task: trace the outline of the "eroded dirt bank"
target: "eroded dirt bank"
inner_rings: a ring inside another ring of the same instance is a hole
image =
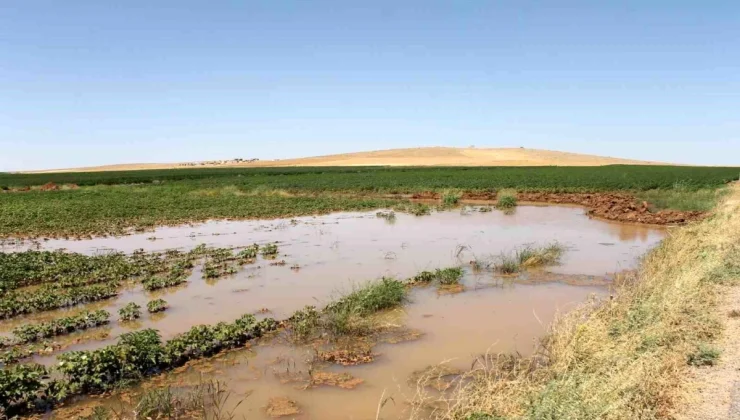
[[[544,192],[517,192],[517,199],[523,202],[579,205],[588,208],[588,215],[608,220],[623,222],[662,225],[669,225],[682,224],[703,219],[707,213],[699,211],[690,211],[668,210],[651,211],[647,202],[639,203],[637,199],[628,193],[566,193]],[[496,193],[463,193],[462,200],[496,200]],[[413,194],[412,199],[440,199],[440,193],[428,192],[429,193]]]

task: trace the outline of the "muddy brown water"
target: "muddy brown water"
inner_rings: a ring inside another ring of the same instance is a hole
[[[117,319],[117,310],[131,300],[144,306],[151,298],[163,297],[172,308],[155,316],[144,314],[140,322],[124,324],[113,321],[107,330],[109,336],[75,344],[76,334],[64,339],[69,346],[64,350],[96,348],[113,342],[122,332],[149,327],[158,329],[165,340],[196,325],[228,321],[266,307],[275,319],[283,319],[309,303],[320,307],[358,284],[384,276],[406,278],[420,271],[468,263],[472,259],[508,252],[526,244],[541,245],[556,241],[568,247],[560,265],[516,278],[501,279],[491,273],[466,271],[463,293],[441,295],[433,288],[413,289],[408,304],[385,315],[384,322],[411,332],[414,340],[376,345],[372,351],[378,355],[373,363],[349,367],[306,364],[315,352],[310,346],[294,346],[277,339],[257,344],[250,350],[239,350],[159,378],[149,383],[178,383],[214,379],[228,382],[232,402],[244,400],[237,408],[237,418],[262,419],[270,397],[288,397],[299,405],[303,414],[288,418],[335,419],[374,419],[381,396],[393,398],[382,407],[380,418],[399,418],[409,410],[405,401],[417,391],[408,381],[414,372],[442,362],[465,370],[477,356],[487,352],[531,352],[535,340],[543,335],[556,314],[568,311],[592,296],[608,293],[607,284],[612,273],[636,267],[639,257],[664,237],[665,229],[611,223],[587,218],[581,208],[555,206],[520,206],[513,215],[457,209],[420,217],[397,213],[394,222],[375,217],[375,213],[341,213],[324,216],[270,221],[216,221],[192,226],[168,227],[144,234],[75,241],[52,240],[41,243],[42,248],[66,250],[91,254],[113,250],[128,252],[141,248],[151,251],[175,248],[186,250],[203,243],[212,246],[240,246],[277,241],[286,266],[271,266],[261,259],[238,274],[212,281],[203,280],[197,267],[186,286],[150,294],[139,289],[125,290],[117,299],[63,311],[54,311],[0,322],[0,332],[6,333],[21,323],[42,320],[85,309],[107,308]],[[315,372],[349,373],[363,382],[350,390],[331,386],[305,387],[309,367]],[[22,249],[30,244],[2,247],[4,253]],[[37,359],[43,363],[54,363],[54,355]]]

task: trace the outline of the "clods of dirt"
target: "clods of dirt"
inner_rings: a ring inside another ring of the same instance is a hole
[[[589,215],[608,220],[659,225],[680,224],[702,219],[706,214],[699,211],[662,210],[654,212],[650,211],[648,202],[637,203],[633,196],[623,193],[558,193],[536,192],[522,192],[517,194],[517,198],[521,201],[581,205],[587,207]]]
[[[321,352],[318,353],[318,357],[321,361],[347,366],[353,366],[362,364],[373,363],[375,356],[369,348],[365,350],[336,350]]]
[[[311,376],[311,386],[320,386],[322,385],[338,387],[344,389],[353,389],[363,383],[364,379],[357,378],[348,373],[340,373],[320,371],[318,372],[314,372]]]
[[[269,399],[266,409],[266,414],[273,418],[277,418],[300,414],[301,410],[296,402],[286,397],[274,397]]]
[[[588,208],[588,214],[602,219],[625,222],[660,225],[684,224],[704,218],[706,213],[698,211],[687,211],[669,210],[651,211],[647,202],[638,203],[634,197],[626,193],[566,193],[544,192],[518,192],[517,199],[522,202],[528,202],[581,205]],[[469,192],[463,194],[462,200],[496,200],[496,192]],[[434,192],[423,192],[412,195],[411,199],[439,199],[441,194]]]

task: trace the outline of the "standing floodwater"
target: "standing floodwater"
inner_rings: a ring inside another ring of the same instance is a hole
[[[567,207],[520,206],[513,215],[480,211],[475,207],[440,212],[421,217],[400,214],[388,219],[368,214],[345,213],[288,220],[213,222],[192,226],[170,227],[131,236],[74,241],[52,240],[40,243],[43,248],[93,254],[113,250],[129,253],[141,248],[150,251],[178,248],[184,251],[203,244],[220,248],[277,242],[280,256],[272,263],[261,260],[234,275],[205,281],[198,266],[185,286],[149,293],[137,288],[125,291],[117,299],[87,306],[106,309],[113,313],[131,301],[143,306],[154,297],[164,297],[171,309],[133,324],[111,323],[107,339],[82,342],[67,349],[89,349],[112,343],[122,332],[149,327],[158,329],[165,340],[194,326],[232,320],[245,313],[265,312],[280,320],[306,305],[322,306],[357,285],[383,276],[407,278],[421,271],[451,266],[465,266],[464,292],[440,295],[434,287],[412,290],[407,306],[385,314],[388,325],[405,327],[406,335],[372,345],[373,363],[350,366],[329,365],[321,368],[328,373],[352,375],[352,386],[306,386],[302,378],[315,369],[315,350],[309,345],[295,345],[279,340],[265,341],[250,350],[240,350],[157,379],[165,383],[189,383],[211,378],[227,381],[234,399],[245,399],[236,411],[250,419],[267,417],[264,407],[272,397],[286,397],[300,406],[303,418],[322,419],[373,418],[381,395],[394,398],[382,408],[383,418],[395,418],[407,408],[404,402],[416,392],[415,373],[444,361],[456,369],[468,369],[474,357],[488,351],[529,353],[557,312],[567,311],[594,294],[601,295],[613,273],[636,267],[637,259],[664,236],[663,229],[609,223],[585,217],[583,209]],[[527,245],[542,245],[556,242],[566,248],[560,264],[520,276],[501,277],[489,271],[473,272],[470,261],[491,259]],[[40,313],[0,322],[0,331],[8,332],[16,325],[81,311],[77,309]],[[38,359],[44,363],[54,363],[52,355]],[[6,246],[4,252],[22,249]]]

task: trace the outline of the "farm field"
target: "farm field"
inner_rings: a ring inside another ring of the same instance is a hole
[[[712,288],[736,268],[732,255],[737,245],[735,168],[608,166],[583,168],[314,168],[192,169],[114,173],[10,174],[0,177],[5,192],[0,195],[0,407],[6,415],[34,415],[50,410],[59,418],[133,418],[134,413],[153,418],[452,418],[588,418],[607,405],[620,415],[644,417],[649,409],[675,410],[680,381],[666,377],[712,356],[702,352],[718,334],[717,323],[705,310],[713,305]],[[586,392],[577,383],[589,383],[598,399],[593,407],[562,397]],[[611,378],[615,361],[623,361],[628,377]],[[696,238],[711,238],[712,247],[700,247]],[[570,365],[574,351],[585,357]],[[610,401],[617,389],[623,400]],[[671,305],[651,304],[669,298]],[[677,384],[666,391],[665,380]]]
[[[6,192],[0,194],[0,235],[35,237],[68,235],[77,236],[126,233],[133,229],[147,229],[164,224],[177,224],[223,218],[239,219],[285,217],[390,207],[415,210],[408,199],[416,195],[421,198],[439,198],[445,194],[462,197],[494,199],[497,191],[511,189],[522,193],[545,192],[559,195],[528,195],[530,201],[561,202],[602,208],[597,215],[608,219],[657,223],[676,223],[697,218],[697,214],[670,214],[666,217],[646,217],[632,208],[634,216],[621,212],[622,208],[648,201],[656,211],[664,209],[686,212],[707,211],[713,207],[722,187],[739,176],[737,168],[680,167],[672,166],[605,166],[601,167],[385,168],[270,168],[248,169],[179,169],[155,171],[42,174],[0,174],[0,183]],[[619,197],[609,196],[597,203],[592,196],[562,196],[567,193],[608,193],[621,192]],[[619,201],[620,211],[614,211],[611,202]]]

